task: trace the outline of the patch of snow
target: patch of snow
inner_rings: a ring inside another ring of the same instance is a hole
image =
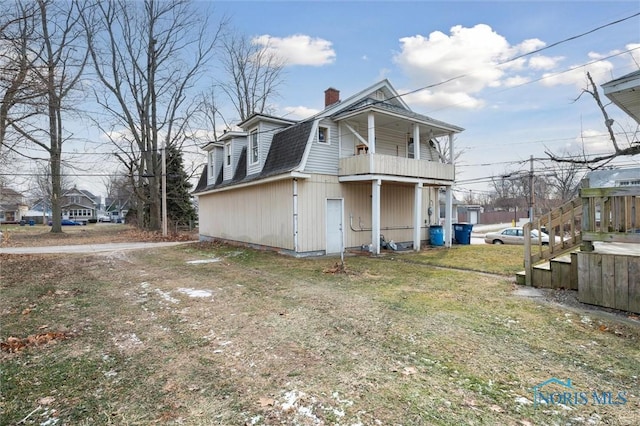
[[[139,285],[143,288],[146,289],[150,287],[150,284],[147,282],[143,282]]]
[[[178,302],[179,304],[179,300],[172,297],[171,296],[169,292],[163,292],[163,291],[159,289],[155,289],[154,291],[158,294],[165,300],[171,303],[177,304]]]
[[[284,394],[285,402],[282,403],[281,406],[284,411],[288,411],[289,410],[294,406],[297,401],[299,397],[298,393],[294,390],[290,391],[289,391]]]
[[[516,404],[517,403],[523,405],[530,405],[534,403],[525,397],[520,396],[515,399]]]
[[[196,298],[205,298],[213,296],[213,292],[209,290],[200,290],[189,288],[179,288],[177,291],[184,294],[188,295],[189,297]]]
[[[222,346],[226,346],[232,343],[231,341],[226,341],[224,342],[220,342],[219,345]]]
[[[204,264],[220,262],[222,260],[219,258],[211,258],[209,259],[205,259],[189,261],[185,262],[188,264]]]

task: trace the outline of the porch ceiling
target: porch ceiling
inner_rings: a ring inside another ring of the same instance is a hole
[[[459,129],[449,128],[444,126],[440,126],[436,123],[429,123],[424,120],[413,117],[381,110],[374,108],[368,108],[365,110],[361,110],[351,114],[336,118],[337,121],[345,121],[352,125],[356,125],[359,129],[366,129],[368,125],[368,113],[373,111],[375,120],[375,129],[384,128],[396,132],[404,134],[413,132],[413,125],[418,124],[421,135],[429,135],[432,131],[433,137],[437,137],[459,132]]]

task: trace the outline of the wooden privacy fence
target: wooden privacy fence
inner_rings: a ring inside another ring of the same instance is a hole
[[[532,285],[533,267],[536,263],[547,260],[576,248],[582,241],[581,224],[583,213],[583,202],[581,198],[576,198],[530,222],[526,223],[523,227],[525,242],[525,251],[524,255],[526,280],[526,285]],[[549,234],[549,244],[543,246],[541,238],[536,245],[532,245],[531,230],[536,230],[539,236],[543,231]]]
[[[633,256],[618,254],[608,254],[592,252],[579,252],[578,257],[578,279],[579,283],[578,298],[581,302],[631,312],[640,313],[640,256]]]

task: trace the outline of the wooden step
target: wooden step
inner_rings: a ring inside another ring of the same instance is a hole
[[[533,267],[532,282],[532,287],[545,288],[551,288],[551,266],[550,262],[544,262]]]

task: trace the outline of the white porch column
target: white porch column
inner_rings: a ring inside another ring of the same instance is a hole
[[[419,160],[420,160],[420,131],[419,126],[414,124],[413,130],[414,150],[414,159]]]
[[[443,230],[445,239],[445,247],[451,247],[452,243],[452,228],[453,220],[452,222],[453,208],[453,195],[452,186],[445,187],[446,188],[445,225]]]
[[[453,133],[449,133],[448,137],[449,141],[449,162],[450,164],[454,164],[454,135]]]
[[[367,135],[368,139],[369,151],[367,151],[371,154],[375,153],[375,119],[374,114],[375,113],[371,112],[368,115],[368,130]]]
[[[381,186],[381,179],[377,179],[372,181],[372,204],[371,202],[372,210],[372,241],[373,253],[377,255],[380,254],[380,208]]]
[[[421,247],[421,239],[422,209],[422,200],[423,184],[419,183],[415,185],[414,202],[414,225],[413,242],[415,251],[420,251]]]
[[[375,154],[375,118],[373,112],[368,113],[368,130],[367,134],[369,151],[368,149],[369,159],[369,169],[370,173],[375,173],[374,166],[374,161],[373,154]]]

